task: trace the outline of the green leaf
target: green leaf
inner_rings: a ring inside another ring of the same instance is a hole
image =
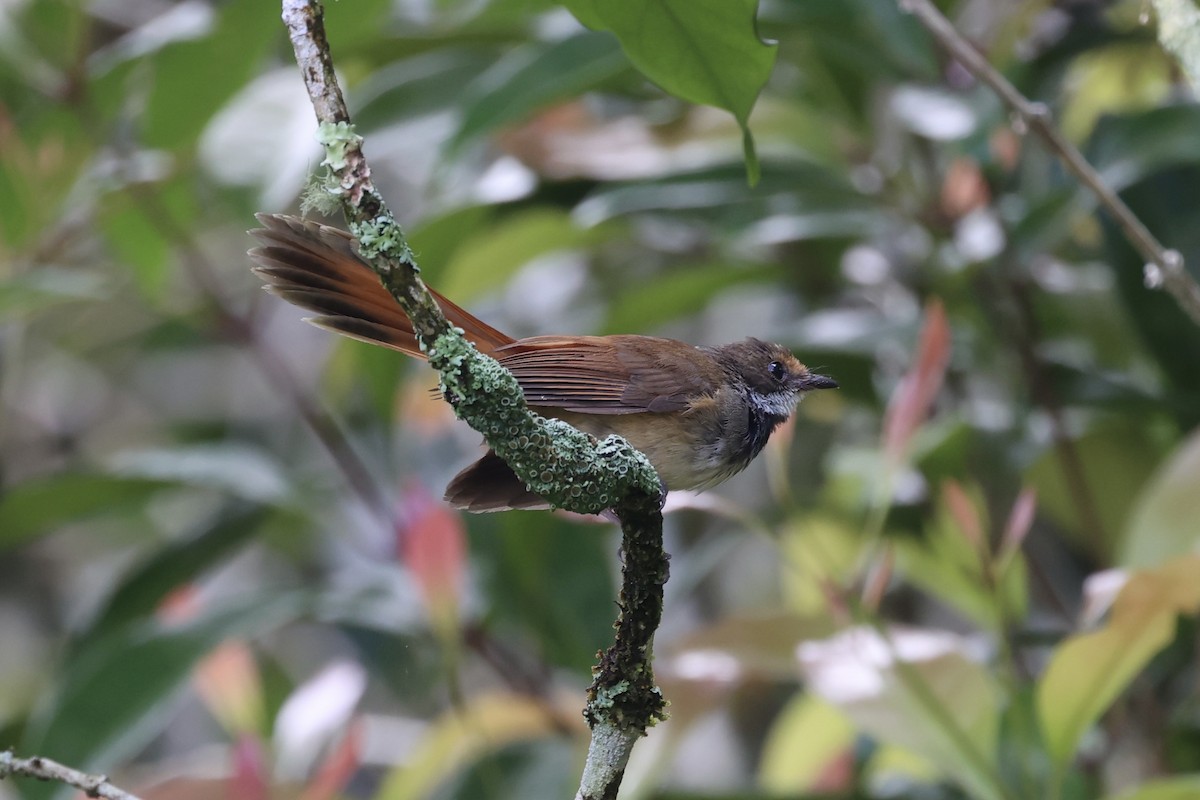
[[[597,240],[599,234],[596,229],[587,230],[576,225],[565,212],[547,208],[535,208],[506,216],[490,227],[481,230],[458,248],[438,279],[438,288],[445,296],[459,300],[467,300],[499,287],[510,277],[536,257],[556,251],[582,247]]]
[[[780,712],[773,723],[763,745],[762,759],[759,765],[759,783],[769,792],[783,796],[797,796],[815,789],[820,778],[835,760],[853,746],[856,734],[853,727],[842,713],[833,706],[810,695],[797,695]]]
[[[1200,107],[1189,104],[1174,104],[1127,115],[1109,114],[1101,117],[1095,127],[1088,149],[1089,159],[1100,172],[1105,184],[1119,191],[1157,172],[1179,166],[1200,164],[1200,142],[1195,132],[1200,128]]]
[[[997,585],[992,586],[985,571],[986,556],[981,552],[980,546],[959,526],[949,508],[944,491],[938,501],[936,517],[920,538],[899,538],[894,544],[902,570],[908,579],[927,593],[938,598],[983,629],[996,631],[1025,616],[1028,600],[1028,581],[1024,559],[1018,554],[1003,573],[992,576]],[[972,503],[982,519],[985,515],[981,489],[969,485]],[[984,538],[988,537],[986,520],[983,520]]]
[[[1115,796],[1111,796],[1111,800],[1194,800],[1200,796],[1200,775],[1192,774],[1151,781]]]
[[[223,491],[256,502],[279,501],[286,495],[289,488],[287,476],[280,465],[260,450],[246,445],[230,443],[219,443],[124,451],[110,459],[112,472],[125,477],[175,482]]]
[[[153,86],[146,104],[144,138],[149,146],[170,149],[189,145],[197,139],[210,119],[234,94],[248,83],[262,56],[273,44],[279,31],[278,7],[271,3],[244,0],[220,5],[220,18],[211,34],[201,39],[177,43],[160,51],[153,57]]]
[[[1173,639],[1178,613],[1195,614],[1200,603],[1200,556],[1191,556],[1168,564],[1158,570],[1134,572],[1115,600],[1109,622],[1100,630],[1072,637],[1058,647],[1038,685],[1037,705],[1048,751],[1057,764],[1064,765],[1071,759],[1083,735],[1151,659]]]
[[[12,548],[38,536],[50,533],[60,526],[86,517],[122,513],[140,507],[150,495],[170,484],[166,481],[141,477],[125,477],[88,473],[62,473],[47,478],[28,481],[13,488],[0,497],[0,552]]]
[[[479,231],[494,223],[495,211],[491,206],[475,205],[454,210],[422,221],[421,225],[409,232],[409,240],[424,279],[440,290],[446,269],[459,249]]]
[[[803,643],[796,649],[808,690],[842,711],[858,728],[881,741],[902,747],[925,758],[945,774],[959,780],[973,797],[998,800],[1004,796],[997,771],[996,754],[1001,693],[992,675],[968,655],[970,648],[963,638],[945,631],[900,629],[882,635],[872,629],[862,627],[847,630],[825,641]]]
[[[647,332],[655,326],[700,310],[721,291],[731,286],[747,283],[766,283],[779,277],[780,271],[777,267],[745,267],[723,263],[689,266],[638,283],[610,304],[609,316],[604,326],[605,333]]]
[[[169,593],[192,580],[233,553],[250,540],[269,516],[264,508],[241,508],[223,514],[195,535],[163,546],[121,578],[116,588],[96,615],[89,629],[72,644],[71,652],[86,652],[95,642],[112,634],[129,623],[150,616]]]
[[[138,288],[145,297],[161,299],[167,282],[171,245],[164,237],[162,231],[126,196],[117,195],[109,198],[98,210],[97,219],[98,225],[111,251],[121,263],[129,267]]]
[[[1119,562],[1128,567],[1150,567],[1195,550],[1200,538],[1200,466],[1200,429],[1190,435],[1144,487],[1138,497],[1121,543]]]
[[[620,4],[595,0],[566,0],[565,4],[580,21],[592,28],[611,31],[618,39],[628,57],[639,70],[670,93],[688,101],[730,110],[744,130],[746,167],[752,184],[757,180],[759,168],[748,126],[750,112],[774,65],[777,48],[760,40],[755,27],[758,0],[628,0]]]
[[[423,730],[421,738],[411,750],[412,757],[406,764],[391,770],[374,796],[378,800],[416,800],[432,796],[436,787],[473,760],[500,747],[518,742],[550,738],[556,731],[554,716],[548,713],[545,704],[525,696],[492,692],[477,694],[449,713],[445,714]],[[512,796],[553,796],[522,794]]]
[[[1037,490],[1040,507],[1061,524],[1075,543],[1108,562],[1119,545],[1119,539],[1141,487],[1149,477],[1160,460],[1159,449],[1147,436],[1143,427],[1127,419],[1098,425],[1075,440],[1074,446],[1096,516],[1104,527],[1102,533],[1085,528],[1058,450],[1049,447],[1028,471],[1025,479]]]
[[[152,621],[117,633],[64,664],[55,695],[36,714],[20,747],[27,753],[48,753],[77,768],[93,771],[135,754],[160,732],[174,712],[174,700],[185,686],[195,664],[224,639],[232,637],[254,637],[273,630],[300,616],[307,604],[307,595],[274,593],[268,596],[249,597],[183,627],[168,627]],[[49,784],[25,785],[24,797],[36,800],[62,795],[62,787]]]
[[[606,565],[611,563],[611,553],[600,528],[590,525],[569,524],[560,518],[536,512],[516,512],[471,519],[471,553],[487,566],[482,569],[491,612],[499,626],[495,635],[502,637],[513,628],[534,635],[546,660],[577,670],[580,675],[587,675],[597,650],[611,643],[613,608],[613,577]]]
[[[80,270],[66,269],[45,266],[33,271],[0,281],[0,319],[10,318],[63,303],[87,300],[96,301],[107,296],[107,281],[97,274]]]
[[[608,35],[586,32],[548,45],[539,43],[514,50],[486,71],[481,79],[466,95],[461,125],[447,147],[452,153],[472,138],[491,131],[507,123],[524,119],[534,111],[560,100],[578,95],[625,69],[626,63],[616,43]]]
[[[468,88],[495,63],[496,54],[477,43],[469,47],[453,47],[447,46],[402,60],[364,76],[364,83],[355,90],[361,104],[354,114],[356,128],[370,139],[371,132],[387,125],[442,111],[467,95]]]

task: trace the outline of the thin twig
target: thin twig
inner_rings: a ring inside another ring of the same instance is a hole
[[[556,420],[546,420],[528,409],[516,379],[495,361],[479,352],[451,327],[423,283],[406,240],[375,187],[336,78],[323,23],[323,10],[317,0],[283,0],[283,18],[319,124],[318,138],[326,148],[324,191],[340,200],[361,254],[408,316],[424,353],[440,376],[443,396],[454,406],[456,414],[480,431],[497,455],[504,459],[527,486],[554,506],[590,515],[611,509],[621,521],[625,559],[615,641],[596,667],[585,715],[592,730],[592,744],[577,797],[592,800],[616,797],[632,747],[650,725],[664,717],[664,701],[652,678],[652,640],[661,618],[666,567],[658,477],[650,463],[623,439],[611,436],[600,442]]]
[[[110,783],[106,775],[95,775],[82,772],[49,759],[36,756],[28,758],[19,758],[10,750],[0,751],[0,780],[14,776],[20,776],[62,783],[78,789],[91,798],[105,798],[105,800],[140,800],[137,796]]]
[[[991,88],[1030,131],[1037,135],[1077,179],[1091,190],[1099,202],[1111,215],[1146,263],[1145,282],[1148,287],[1166,289],[1196,324],[1200,325],[1200,287],[1186,271],[1182,255],[1178,251],[1164,247],[1111,188],[1105,183],[1098,172],[1054,125],[1050,111],[1045,104],[1029,100],[1019,91],[969,42],[962,36],[930,0],[898,0],[901,9],[911,12],[938,42],[973,75]]]

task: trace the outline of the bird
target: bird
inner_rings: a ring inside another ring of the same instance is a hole
[[[706,490],[742,471],[762,450],[774,430],[789,417],[807,391],[838,388],[834,378],[813,373],[784,346],[754,338],[715,347],[694,346],[677,340],[643,335],[543,335],[516,339],[495,329],[430,288],[444,315],[483,353],[494,358],[514,375],[531,410],[561,420],[599,439],[617,433],[645,455],[658,474],[663,490]],[[260,243],[248,253],[268,292],[318,315],[307,322],[342,335],[424,359],[409,318],[359,254],[356,239],[346,231],[289,215],[257,214],[261,227],[248,232]],[[446,489],[445,502],[469,512],[549,508],[547,501],[532,492],[492,449],[456,475]]]

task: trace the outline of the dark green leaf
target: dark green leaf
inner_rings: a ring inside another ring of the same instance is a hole
[[[264,597],[245,598],[184,627],[168,627],[153,621],[121,632],[98,643],[63,666],[63,671],[55,682],[57,690],[31,722],[21,749],[31,753],[52,753],[56,759],[85,770],[94,770],[131,756],[158,734],[174,710],[174,702],[197,662],[223,640],[232,637],[253,637],[272,631],[301,615],[308,604],[305,594],[274,594]],[[26,785],[25,797],[37,800],[64,795],[63,787],[51,784]]]
[[[268,517],[267,510],[260,508],[242,508],[224,513],[196,535],[163,546],[123,576],[87,630],[72,645],[72,652],[85,652],[99,640],[111,635],[127,624],[149,617],[169,593],[191,581],[235,552],[251,539]]]
[[[700,310],[720,291],[730,286],[748,283],[765,283],[779,276],[780,270],[775,267],[746,267],[725,263],[717,263],[687,267],[638,283],[612,302],[608,319],[604,327],[604,333],[650,332],[657,325]]]
[[[211,117],[238,91],[247,83],[259,61],[280,32],[279,11],[275,5],[254,0],[241,0],[220,6],[218,23],[210,35],[198,40],[177,43],[154,56],[153,83],[144,118],[146,143],[153,147],[172,148],[185,146],[196,140]]]
[[[121,477],[91,473],[61,473],[52,476],[19,484],[0,497],[0,551],[14,547],[30,539],[53,532],[57,527],[83,518],[127,512],[144,504],[148,497],[169,484],[165,481],[138,477]]]
[[[492,131],[504,124],[522,120],[534,111],[565,98],[580,94],[625,68],[626,63],[616,42],[609,35],[586,32],[548,45],[534,44],[512,51],[489,69],[467,96],[459,129],[449,144],[449,149],[453,151],[472,138]]]
[[[592,0],[566,0],[565,5],[586,25],[615,33],[629,59],[645,75],[671,93],[690,102],[714,106],[731,111],[745,132],[747,171],[756,180],[758,165],[748,127],[751,108],[771,73],[776,55],[775,47],[761,41],[754,26],[759,0],[630,0],[621,4]]]

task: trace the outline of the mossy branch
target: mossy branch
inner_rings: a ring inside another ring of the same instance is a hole
[[[323,24],[323,8],[314,0],[283,0],[283,16],[316,115],[328,173],[313,191],[337,199],[359,244],[359,251],[412,321],[418,341],[441,380],[442,391],[459,416],[479,432],[531,490],[556,507],[589,515],[612,509],[622,523],[624,563],[615,641],[596,667],[585,714],[593,730],[593,743],[578,798],[614,797],[634,742],[664,714],[664,701],[652,678],[652,640],[662,614],[662,588],[667,576],[667,560],[663,549],[659,478],[646,457],[617,435],[598,441],[561,421],[542,417],[526,407],[521,389],[511,374],[490,357],[482,354],[447,320],[421,280],[413,255],[401,230],[372,183],[369,168],[337,82]]]

